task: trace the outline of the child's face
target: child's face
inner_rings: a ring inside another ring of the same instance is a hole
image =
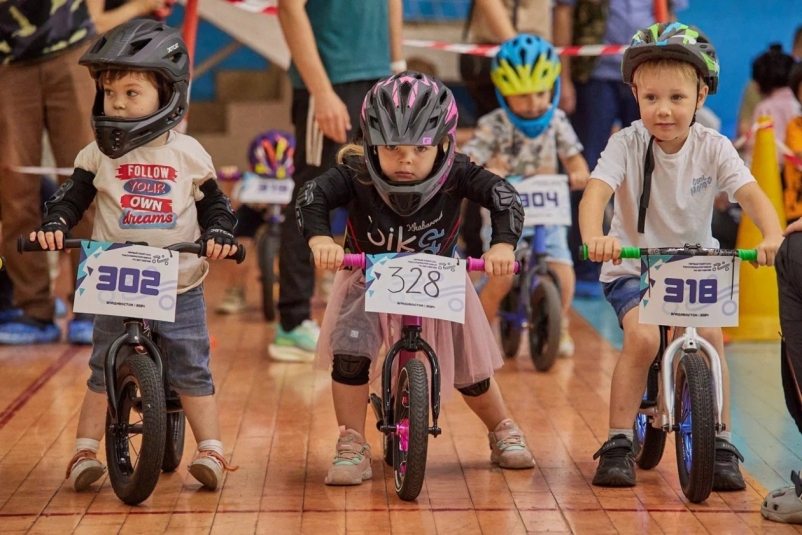
[[[690,125],[695,111],[703,106],[708,89],[705,85],[701,84],[697,99],[697,84],[687,76],[681,76],[672,71],[665,70],[657,72],[645,72],[636,78],[636,87],[632,88],[639,105],[641,118],[645,127],[657,140],[667,143],[663,148],[672,148],[672,142],[678,142],[680,148],[687,137]]]
[[[530,93],[505,97],[510,110],[516,115],[524,119],[536,119],[544,115],[549,109],[551,105],[552,95],[552,91],[542,91],[534,93]]]
[[[438,151],[436,146],[415,146],[403,145],[391,146],[378,146],[378,155],[380,166],[384,175],[393,181],[402,182],[412,182],[426,179],[431,173]]]
[[[104,98],[104,112],[105,116],[133,119],[149,116],[159,110],[159,97],[157,88],[147,79],[135,73],[129,73],[117,80],[103,80]]]

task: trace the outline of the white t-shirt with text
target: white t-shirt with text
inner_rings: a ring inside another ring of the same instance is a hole
[[[640,120],[611,137],[591,175],[592,179],[602,180],[615,190],[614,213],[609,234],[619,239],[622,246],[651,247],[679,247],[689,244],[713,248],[718,247],[718,241],[713,238],[711,228],[715,197],[718,191],[725,191],[732,201],[735,192],[748,183],[755,181],[730,141],[720,133],[696,123],[690,129],[689,136],[678,153],[665,154],[656,141],[653,145],[655,167],[652,176],[650,201],[646,216],[644,234],[639,234],[637,228],[640,198],[642,193],[644,173],[644,160],[651,135]],[[638,260],[625,260],[618,267],[611,262],[603,264],[600,281],[610,282],[623,276],[640,275],[640,265]]]

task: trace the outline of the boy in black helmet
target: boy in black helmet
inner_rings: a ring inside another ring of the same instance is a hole
[[[236,221],[228,200],[217,186],[211,158],[195,139],[172,131],[186,113],[189,63],[186,47],[178,31],[155,21],[136,20],[118,26],[100,37],[81,59],[98,83],[92,119],[96,140],[78,154],[73,175],[46,204],[47,212],[41,227],[29,238],[52,250],[62,249],[63,239],[94,199],[98,204],[92,239],[109,242],[144,241],[156,248],[178,242],[207,241],[209,259],[218,259],[236,253],[237,244],[232,232]],[[225,470],[233,470],[223,456],[218,415],[209,363],[210,348],[201,283],[209,271],[206,260],[182,253],[180,261],[175,323],[151,322],[149,327],[159,335],[159,345],[170,358],[169,381],[179,396],[199,449],[188,471],[206,487],[213,490],[219,487]],[[97,315],[94,321],[93,351],[90,361],[91,374],[79,421],[75,451],[66,473],[74,490],[83,490],[102,476],[106,468],[95,458],[105,426],[106,402],[103,362],[110,343],[122,332],[121,318]]]

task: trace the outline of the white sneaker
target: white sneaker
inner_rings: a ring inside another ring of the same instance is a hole
[[[558,355],[564,357],[568,357],[573,355],[575,351],[575,345],[573,340],[569,333],[568,326],[565,320],[563,320],[559,344]]]
[[[245,288],[241,286],[232,286],[227,288],[226,293],[223,299],[216,308],[216,312],[220,314],[236,314],[244,311],[246,307]]]
[[[75,454],[69,463],[66,475],[70,485],[75,491],[81,491],[86,489],[93,483],[101,478],[106,473],[106,467],[96,458],[96,453],[90,450],[82,450]]]
[[[771,492],[765,499],[761,507],[761,515],[767,519],[776,522],[794,524],[802,524],[802,499],[799,494],[802,493],[802,481],[799,476],[798,472],[792,471],[791,478],[794,485],[777,489]]]
[[[228,465],[226,459],[214,451],[204,450],[196,452],[195,457],[188,467],[189,473],[205,487],[210,490],[216,490],[222,482],[224,471],[235,471],[240,467]]]

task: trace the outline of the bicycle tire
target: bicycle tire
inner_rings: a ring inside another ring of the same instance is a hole
[[[674,418],[677,434],[675,438],[677,460],[680,483],[684,494],[693,503],[701,503],[708,498],[712,490],[715,459],[715,421],[711,373],[704,358],[697,353],[689,353],[682,356],[677,366],[675,377],[675,397]]]
[[[516,276],[514,285],[501,302],[499,320],[502,347],[505,357],[510,358],[515,358],[520,347],[521,333],[521,327],[514,321],[510,321],[506,318],[513,316],[517,316],[519,305],[520,277]]]
[[[263,314],[266,321],[272,322],[276,320],[276,315],[274,293],[276,280],[275,263],[280,245],[279,228],[277,224],[269,224],[260,237],[258,245],[260,274],[260,279],[262,286],[262,302]]]
[[[147,355],[133,354],[125,357],[118,366],[116,376],[117,398],[119,410],[117,427],[113,426],[109,415],[107,417],[106,432],[106,449],[109,477],[114,493],[127,505],[136,505],[147,499],[155,488],[162,468],[166,439],[166,411],[163,384],[156,365]],[[130,433],[126,431],[134,405],[135,399],[141,399],[142,420],[141,431],[141,443],[138,450],[134,447],[137,459],[132,466],[130,454]]]
[[[659,464],[664,453],[667,432],[652,426],[652,418],[638,413],[633,424],[634,439],[633,446],[636,464],[642,469],[647,470],[654,468]],[[654,366],[650,366],[647,382],[647,386],[643,400],[649,402],[656,402],[659,391],[659,378],[658,373]]]
[[[400,499],[407,501],[416,500],[422,488],[425,474],[428,443],[429,408],[428,381],[425,366],[420,360],[412,359],[403,366],[399,374],[394,419],[396,425],[407,425],[407,451],[402,450],[402,433],[397,432],[393,436],[393,466],[395,490]]]
[[[537,371],[545,372],[551,368],[556,360],[559,350],[559,342],[561,333],[562,313],[562,308],[560,292],[554,282],[548,278],[542,277],[531,296],[531,315],[529,323],[529,334],[530,356]]]
[[[180,465],[183,455],[185,436],[186,419],[183,411],[166,413],[166,435],[165,450],[162,465],[162,471],[167,473],[175,471]],[[171,395],[176,395],[172,392]]]

